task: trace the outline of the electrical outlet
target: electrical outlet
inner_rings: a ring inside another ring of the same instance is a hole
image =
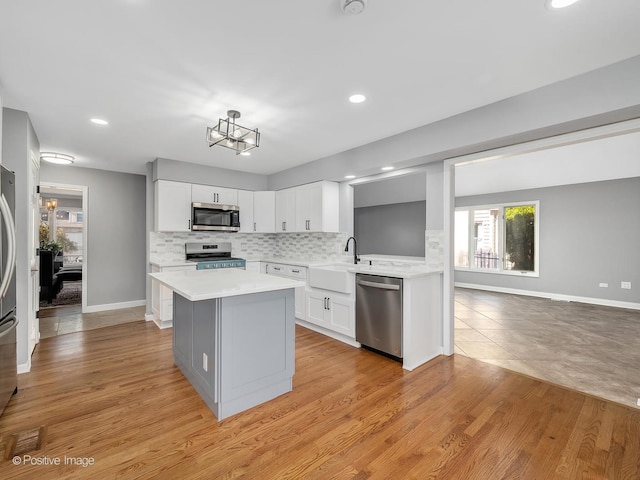
[[[627,282],[623,281],[622,283],[621,281],[621,288],[624,289],[631,289],[631,282]]]
[[[208,357],[206,353],[203,353],[203,369],[206,373],[208,370]]]
[[[601,282],[598,286],[601,288],[608,288],[608,283]]]

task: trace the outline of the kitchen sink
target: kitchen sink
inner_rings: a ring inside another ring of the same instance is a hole
[[[355,265],[337,264],[331,265],[315,266],[309,267],[309,286],[344,293],[353,293],[354,274],[346,270],[351,268]]]

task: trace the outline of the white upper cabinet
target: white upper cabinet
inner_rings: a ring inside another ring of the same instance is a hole
[[[297,187],[276,191],[275,193],[276,205],[275,232],[296,232],[296,188]]]
[[[296,187],[296,206],[295,210],[296,220],[296,230],[300,232],[338,232],[339,228],[339,187],[336,182],[322,181]]]
[[[276,207],[276,192],[272,191],[255,191],[253,199],[253,212],[254,232],[271,233],[275,232],[275,219],[276,215],[275,211]],[[242,208],[241,210],[241,219],[242,217]]]
[[[191,231],[191,203],[209,203],[227,205],[237,205],[240,210],[240,232],[246,233],[257,232],[265,233],[292,232],[339,232],[339,186],[336,182],[322,181],[278,191],[249,191],[163,180],[156,180],[155,185],[155,231]]]
[[[256,232],[263,233],[271,233],[275,232],[275,192],[271,191],[257,191],[255,192],[242,190],[238,190],[238,206],[240,210],[240,232],[245,233],[252,233]]]
[[[191,193],[191,201],[198,203],[220,204],[227,205],[238,205],[238,190],[213,186],[194,184],[193,183]]]
[[[162,180],[156,180],[154,188],[154,217],[155,231],[190,231],[191,211],[191,184],[187,183]]]
[[[240,212],[240,228],[239,232],[244,233],[249,233],[254,231],[255,224],[254,215],[254,192],[245,190],[237,190],[238,198],[238,205]]]

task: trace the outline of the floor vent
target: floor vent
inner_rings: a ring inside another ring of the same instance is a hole
[[[5,449],[5,459],[10,459],[16,456],[20,456],[30,452],[40,450],[44,444],[46,433],[46,427],[42,426],[29,430],[11,435]]]

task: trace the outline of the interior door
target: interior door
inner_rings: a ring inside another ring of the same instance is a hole
[[[28,295],[29,303],[28,310],[29,342],[29,351],[33,351],[40,339],[39,310],[39,292],[40,288],[39,265],[39,258],[37,251],[39,243],[40,207],[39,209],[40,197],[38,188],[39,182],[39,174],[40,166],[38,157],[32,153],[30,165],[30,170],[28,186],[30,194],[29,223],[28,231],[30,258],[30,266],[29,291]]]

